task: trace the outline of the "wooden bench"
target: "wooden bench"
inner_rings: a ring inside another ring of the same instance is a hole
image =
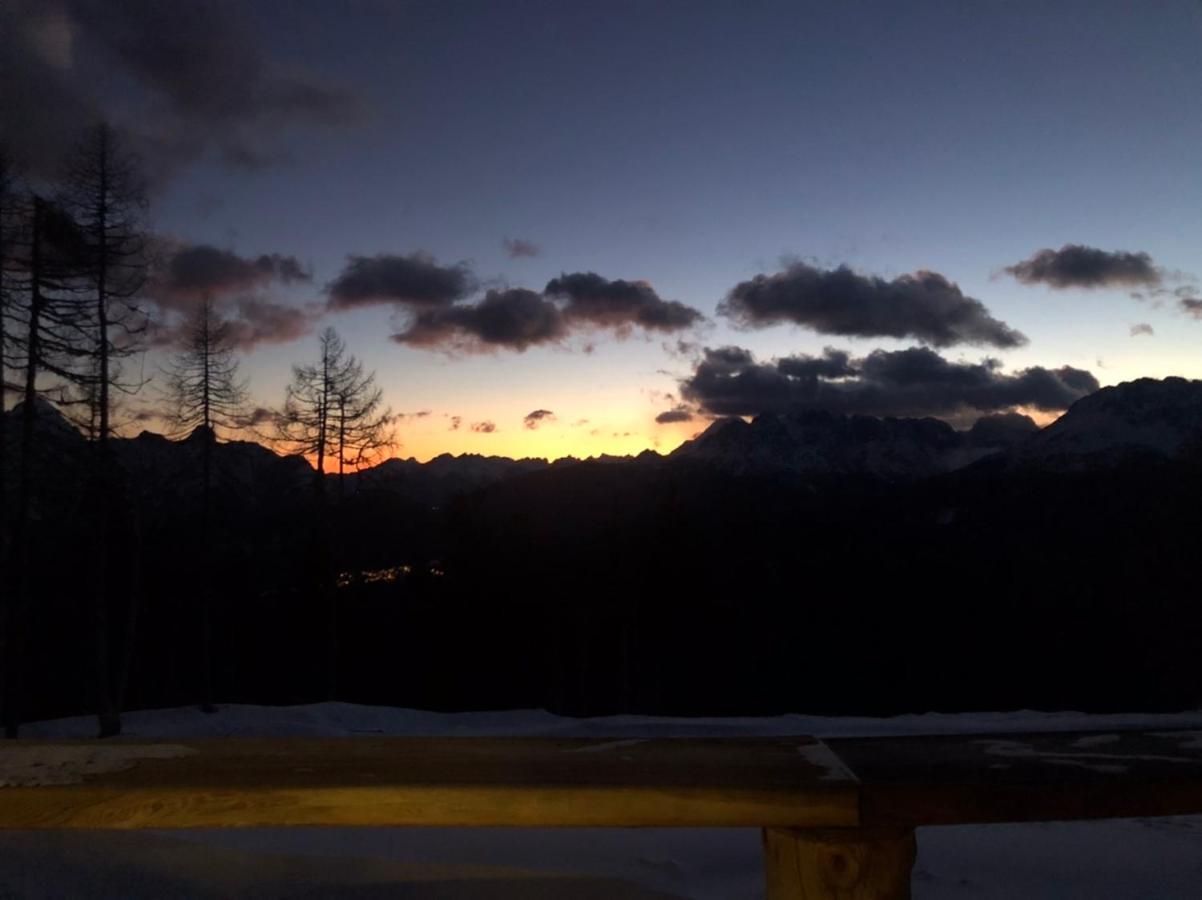
[[[1138,732],[952,736],[815,740],[807,737],[714,739],[398,738],[250,738],[41,742],[16,740],[0,746],[0,829],[101,829],[314,826],[565,826],[758,827],[764,832],[768,896],[777,900],[891,900],[908,897],[917,826],[1202,813],[1202,732]]]

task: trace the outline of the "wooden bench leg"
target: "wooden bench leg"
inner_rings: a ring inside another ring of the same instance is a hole
[[[897,828],[788,829],[764,828],[764,845],[768,900],[909,900],[911,871],[917,855],[914,829]]]

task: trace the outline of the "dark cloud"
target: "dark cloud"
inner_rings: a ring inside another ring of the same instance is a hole
[[[742,368],[754,362],[754,357],[750,350],[734,346],[724,346],[717,348],[703,348],[703,355],[705,363],[717,371],[734,370]]]
[[[248,351],[262,344],[276,344],[292,342],[310,334],[321,317],[321,309],[312,305],[300,306],[276,301],[265,297],[249,295],[225,299],[217,305],[218,312],[228,324],[232,343],[241,350]],[[163,306],[159,317],[152,322],[148,335],[152,346],[177,349],[188,337],[187,319],[181,306]]]
[[[699,344],[681,339],[679,339],[674,342],[665,342],[661,345],[665,352],[674,357],[683,358],[693,358],[700,352],[701,348]]]
[[[524,351],[531,346],[557,341],[566,336],[567,330],[560,309],[537,292],[515,288],[504,290],[490,290],[482,301],[473,305],[457,305],[420,311],[413,317],[405,331],[392,335],[393,341],[413,346],[471,352],[503,348]]]
[[[269,288],[310,282],[311,276],[294,256],[275,253],[246,256],[204,244],[184,244],[163,241],[155,250],[156,261],[145,289],[148,300],[158,311],[150,335],[152,344],[163,347],[178,346],[185,333],[187,315],[206,297],[212,301],[218,313],[229,322],[234,343],[245,351],[264,343],[286,343],[308,335],[323,311],[317,306],[281,302],[262,293]]]
[[[1178,284],[1168,286],[1154,286],[1142,291],[1131,291],[1129,296],[1142,302],[1147,302],[1154,308],[1162,308],[1166,301],[1173,302],[1180,311],[1195,318],[1202,318],[1202,295],[1194,277],[1181,272],[1175,272],[1167,276]]]
[[[572,336],[599,328],[609,328],[623,338],[636,328],[665,331],[678,330],[702,320],[700,313],[675,301],[664,301],[644,282],[610,281],[592,273],[564,275],[549,282],[544,294],[518,287],[490,289],[477,303],[456,303],[473,285],[465,270],[439,268],[428,256],[417,259],[426,274],[441,287],[421,293],[379,287],[380,277],[373,270],[382,264],[398,272],[396,280],[408,280],[415,261],[414,257],[352,257],[345,273],[329,287],[331,306],[345,306],[385,299],[414,307],[403,330],[391,336],[395,343],[454,352],[483,352],[501,349],[523,351],[532,346],[559,343]],[[581,349],[592,352],[591,342]]]
[[[656,424],[666,424],[691,421],[694,417],[693,413],[685,406],[680,405],[672,409],[659,413],[655,418]]]
[[[524,416],[523,420],[525,428],[533,430],[536,429],[545,422],[554,420],[555,416],[553,412],[545,409],[537,409]]]
[[[1185,314],[1195,318],[1202,319],[1202,297],[1196,284],[1191,283],[1180,285],[1170,291],[1171,295],[1176,301],[1178,309]]]
[[[295,126],[339,126],[363,111],[358,97],[303,70],[286,71],[270,62],[233,0],[121,0],[46,0],[23,2],[0,3],[0,132],[11,138],[36,175],[51,174],[79,126],[102,118],[110,120],[143,156],[157,181],[182,165],[208,154],[226,162],[277,157],[285,135]],[[107,87],[119,80],[120,93]]]
[[[416,412],[406,413],[396,413],[396,419],[415,418],[424,418],[429,416],[433,413],[429,410],[421,410]]]
[[[793,323],[824,334],[864,337],[913,338],[940,348],[958,344],[989,345],[1005,349],[1026,344],[1026,337],[991,315],[981,301],[963,294],[958,286],[937,272],[921,271],[890,280],[858,274],[846,266],[827,271],[804,263],[794,263],[780,273],[759,276],[734,286],[720,305],[719,312],[745,327],[763,327],[781,323]]]
[[[703,318],[700,312],[677,301],[664,300],[644,281],[609,280],[591,271],[560,275],[548,283],[543,291],[547,296],[566,301],[563,310],[565,318],[572,321],[621,330],[637,327],[649,330],[678,331],[699,323]]]
[[[794,378],[815,378],[838,379],[856,375],[856,370],[851,364],[850,356],[848,352],[826,347],[821,357],[805,356],[795,356],[782,358],[776,362],[781,374]]]
[[[824,409],[836,412],[904,416],[933,416],[956,419],[972,413],[986,413],[1022,407],[1058,412],[1099,386],[1090,372],[1069,367],[1050,369],[1036,366],[1005,375],[997,360],[987,359],[979,363],[951,362],[930,349],[918,347],[899,351],[876,350],[861,359],[846,359],[847,371],[834,376],[826,375],[843,355],[829,348],[823,357],[796,356],[765,363],[756,362],[748,351],[730,347],[706,351],[692,374],[681,382],[682,397],[715,415],[750,415],[799,409]]]
[[[1131,336],[1146,335],[1150,336],[1154,335],[1154,330],[1151,324],[1145,323],[1138,323],[1130,326],[1130,332]]]
[[[96,102],[72,72],[76,53],[77,26],[67,10],[53,3],[1,2],[0,7],[0,134],[18,161],[34,176],[56,176],[65,151],[77,140],[79,129],[97,118]]]
[[[309,335],[320,316],[319,312],[311,307],[299,307],[259,297],[241,297],[234,302],[235,317],[231,318],[232,332],[235,342],[245,350],[267,343],[287,343]]]
[[[453,431],[458,431],[462,423],[462,417],[457,415],[449,417],[450,421],[448,430]]]
[[[442,266],[431,254],[416,252],[408,255],[382,254],[372,256],[350,255],[342,271],[327,287],[330,309],[343,309],[382,304],[394,304],[425,309],[447,306],[470,295],[476,288],[476,282],[467,263]]]
[[[507,237],[503,239],[503,246],[507,256],[512,259],[523,258],[532,258],[540,255],[541,249],[538,245],[531,241],[519,238],[513,238]]]
[[[1155,266],[1150,256],[1144,252],[1108,251],[1076,244],[1066,244],[1058,250],[1048,249],[1039,250],[1028,259],[1005,268],[1005,272],[1025,284],[1045,284],[1055,289],[1076,288],[1108,288],[1158,285],[1162,279],[1162,274]]]
[[[266,407],[259,406],[250,411],[242,420],[243,425],[253,428],[259,426],[275,424],[280,419],[280,412]]]
[[[489,434],[493,433],[497,430],[497,426],[491,421],[480,422],[472,423],[470,427],[473,432],[480,433]]]
[[[205,296],[217,297],[262,289],[273,282],[286,285],[311,281],[311,276],[294,256],[278,254],[263,254],[256,257],[246,257],[207,244],[175,245],[166,246],[146,291],[162,307],[186,309]]]

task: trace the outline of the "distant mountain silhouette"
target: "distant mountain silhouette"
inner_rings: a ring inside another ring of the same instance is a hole
[[[423,464],[414,459],[393,458],[374,466],[346,476],[346,490],[350,492],[367,491],[382,491],[433,504],[443,503],[452,497],[514,476],[545,469],[550,465],[546,460],[530,458],[515,460],[509,458],[471,454],[457,456],[442,454]]]
[[[1202,449],[1202,382],[1173,377],[1160,380],[1146,378],[1105,388],[1074,403],[1059,419],[1041,430],[1029,417],[1015,413],[982,416],[968,431],[957,431],[938,419],[880,418],[809,411],[786,414],[762,414],[749,422],[736,418],[717,419],[703,434],[679,447],[669,458],[705,461],[738,472],[869,475],[891,481],[920,479],[957,470],[990,457],[990,463],[1053,469],[1107,467],[1137,456],[1167,459],[1199,454]]]
[[[713,466],[729,472],[801,476],[856,475],[891,481],[914,481],[961,469],[989,457],[990,464],[1057,469],[1113,465],[1135,454],[1169,459],[1202,450],[1202,381],[1145,378],[1102,389],[1079,401],[1051,425],[1040,430],[1029,417],[1016,413],[985,415],[964,432],[934,418],[882,418],[815,411],[758,415],[750,421],[724,417],[665,457],[648,450],[636,457],[599,457],[595,463],[657,465],[663,462]],[[442,504],[452,498],[514,477],[580,464],[580,460],[442,454],[425,463],[396,457],[345,476],[346,493],[382,492],[426,504]],[[175,496],[198,488],[193,471],[204,435],[198,432],[179,442],[151,432],[113,442],[115,453],[137,484]],[[302,457],[283,456],[252,441],[218,442],[216,480],[253,497],[258,489],[292,490],[302,485],[313,469]],[[39,401],[36,420],[55,459],[83,451],[86,442],[78,430],[50,403]],[[21,404],[9,412],[9,441],[16,440]]]
[[[201,464],[202,442],[215,439],[200,427],[184,439],[176,441],[146,430],[135,438],[112,440],[114,453],[138,492],[155,504],[186,507],[201,497]],[[272,506],[281,498],[301,492],[311,483],[312,467],[300,456],[282,456],[257,443],[249,441],[217,441],[214,447],[212,482],[215,489],[228,503],[259,507]]]
[[[1074,403],[1064,415],[1035,435],[1012,455],[1027,466],[1106,466],[1137,455],[1164,458],[1178,458],[1195,455],[1202,449],[1202,381],[1171,377],[1161,380],[1145,378],[1104,388]]]
[[[789,414],[761,414],[748,423],[738,418],[719,419],[699,436],[678,448],[669,458],[708,462],[742,472],[817,474],[866,474],[889,480],[922,478],[963,467],[989,454],[1009,448],[1029,433],[1017,423],[992,417],[991,425],[974,427],[970,432],[958,432],[940,419],[881,418],[816,411],[805,411]]]

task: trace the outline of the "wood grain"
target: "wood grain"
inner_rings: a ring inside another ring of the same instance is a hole
[[[73,785],[0,788],[0,828],[123,828],[307,826],[673,826],[855,825],[858,820],[858,794],[855,780],[822,762],[823,747],[809,738],[604,740],[354,737],[350,738],[216,739],[170,741],[195,752],[182,758],[142,760],[126,771],[89,777]]]
[[[916,855],[914,829],[858,828],[854,829],[766,829],[764,835],[767,895],[768,900],[910,900],[911,873]]]

